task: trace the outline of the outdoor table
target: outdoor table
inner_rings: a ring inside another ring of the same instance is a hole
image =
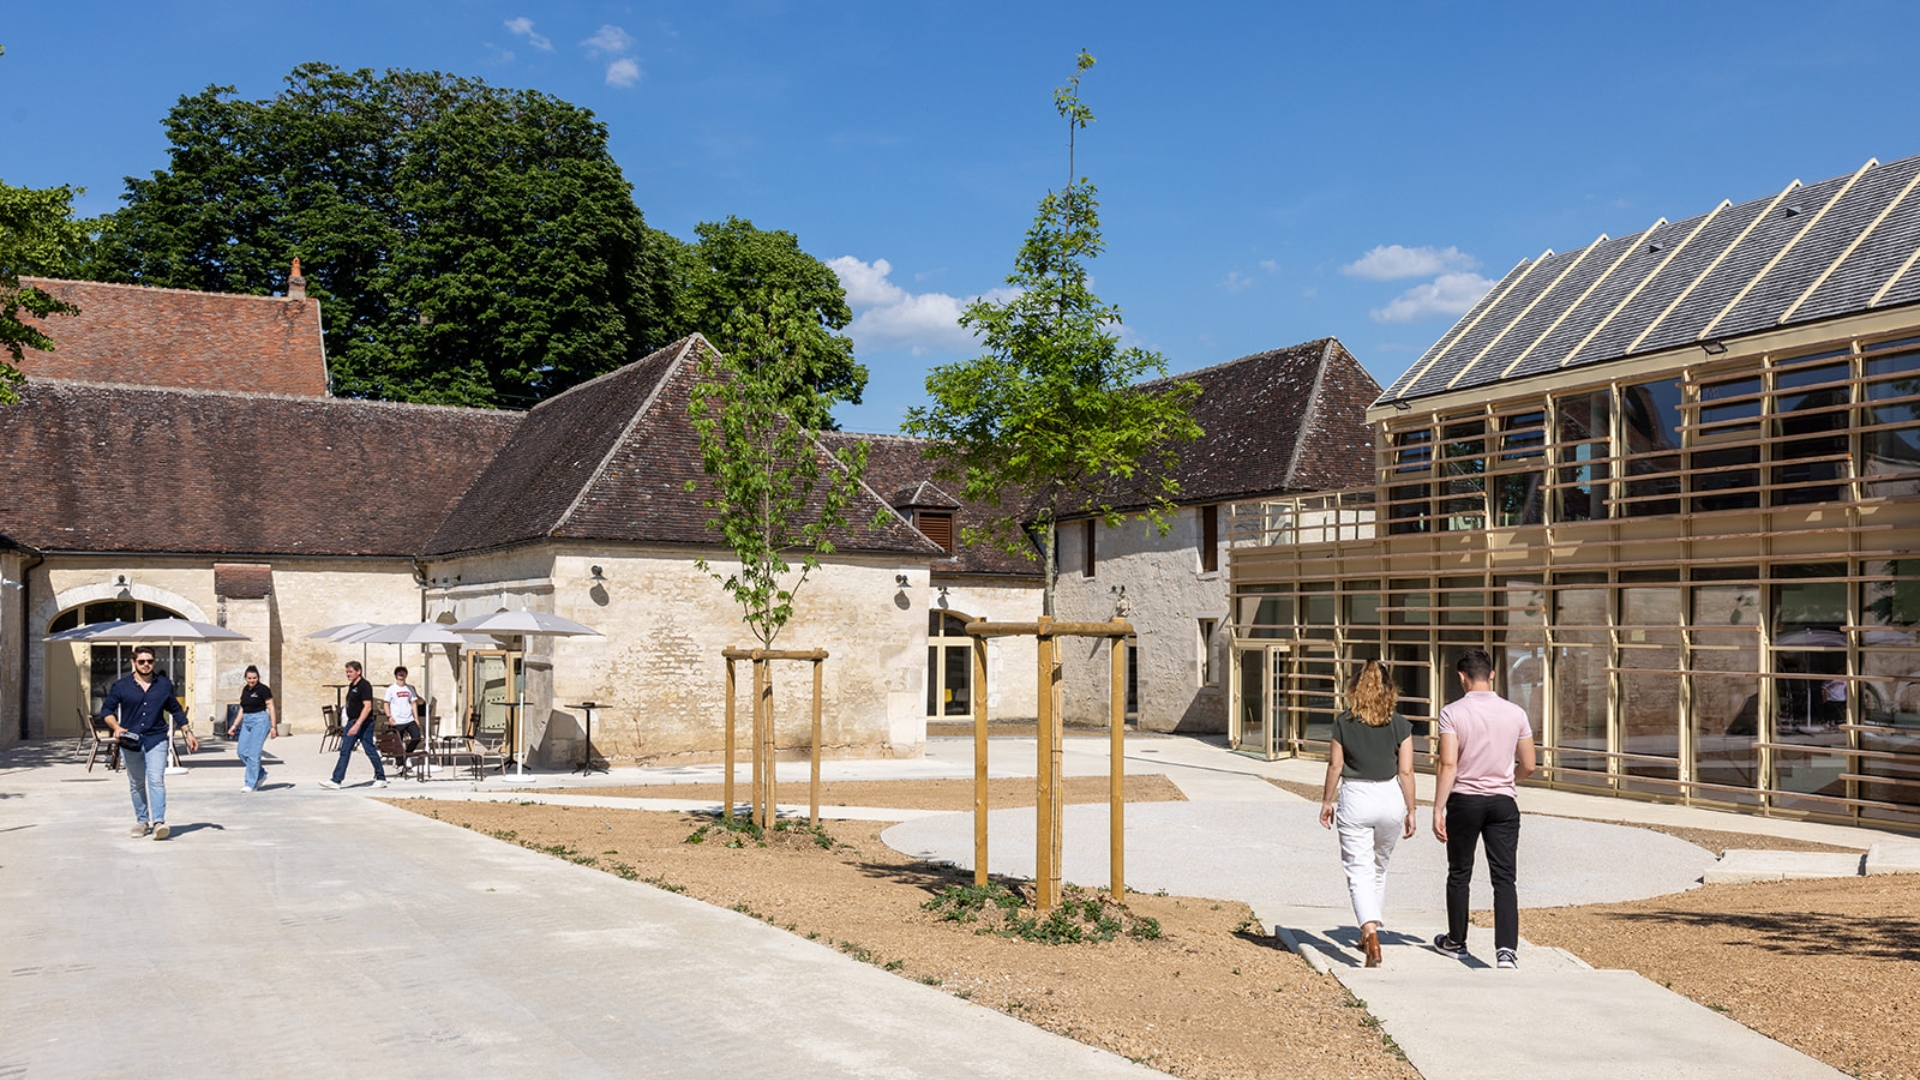
[[[506,765],[518,765],[516,757],[520,747],[520,737],[519,720],[520,702],[502,702],[495,706],[503,710],[506,719],[505,730],[507,742],[507,754]]]
[[[585,713],[585,751],[581,764],[574,771],[587,776],[595,771],[608,772],[608,767],[604,762],[596,766],[591,738],[592,713],[595,708],[603,707],[594,702],[589,701],[565,707],[582,709]]]
[[[336,690],[336,715],[342,715],[344,708],[344,691],[350,684],[340,683],[342,684],[322,684],[323,688],[331,688]],[[345,722],[343,716],[343,728]]]

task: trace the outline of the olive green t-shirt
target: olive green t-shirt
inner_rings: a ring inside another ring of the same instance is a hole
[[[1376,727],[1368,726],[1357,719],[1348,711],[1344,711],[1335,719],[1332,738],[1341,744],[1344,754],[1343,778],[1372,781],[1390,780],[1397,775],[1397,755],[1400,744],[1412,735],[1411,722],[1395,711],[1387,724]]]

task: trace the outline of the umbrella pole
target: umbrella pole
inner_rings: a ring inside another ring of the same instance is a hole
[[[525,775],[526,737],[525,726],[527,721],[525,710],[526,657],[527,635],[520,635],[521,668],[517,684],[516,735],[516,774],[509,779],[515,782],[529,782],[533,779]],[[509,671],[510,679],[513,674]]]

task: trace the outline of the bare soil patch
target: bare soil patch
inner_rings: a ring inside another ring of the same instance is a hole
[[[1721,855],[1731,849],[1821,852],[1852,852],[1865,850],[1816,842],[1736,831],[1704,829],[1643,823],[1605,821],[1604,823],[1649,830],[1672,836]],[[1265,777],[1269,783],[1317,803],[1322,797],[1322,786]]]
[[[1098,944],[1051,945],[977,932],[977,925],[945,921],[922,905],[949,886],[969,884],[972,876],[907,857],[881,844],[874,823],[827,822],[818,833],[799,827],[758,840],[710,827],[700,844],[685,841],[712,818],[632,810],[421,800],[391,800],[405,809],[742,912],[912,979],[1184,1078],[1418,1078],[1370,1018],[1333,978],[1317,974],[1258,930],[1246,905],[1195,898],[1129,894],[1130,915],[1158,921],[1160,937],[1144,941],[1123,934]]]
[[[855,806],[918,810],[969,811],[973,808],[974,782],[970,779],[896,780],[822,782],[821,799],[822,806]],[[725,798],[721,784],[675,784],[556,789],[554,793],[611,797],[664,798],[717,802]],[[1127,775],[1123,789],[1126,802],[1186,801],[1180,789],[1162,774]],[[988,781],[989,809],[998,809],[1035,806],[1033,778],[993,778]],[[1106,803],[1110,797],[1109,780],[1103,776],[1064,777],[1063,796],[1067,803]],[[804,803],[808,797],[807,783],[780,783],[775,796],[782,803]],[[749,785],[739,783],[734,791],[737,802],[750,798]]]
[[[1534,942],[1566,948],[1596,967],[1630,969],[1854,1076],[1883,1080],[1920,1080],[1920,930],[1920,875],[1891,875],[1709,886],[1684,893],[1620,904],[1529,910],[1522,915],[1523,934]]]

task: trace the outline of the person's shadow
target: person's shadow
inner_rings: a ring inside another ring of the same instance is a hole
[[[209,829],[224,831],[224,826],[216,823],[208,822],[197,822],[170,827],[170,839],[179,837],[202,830]]]

